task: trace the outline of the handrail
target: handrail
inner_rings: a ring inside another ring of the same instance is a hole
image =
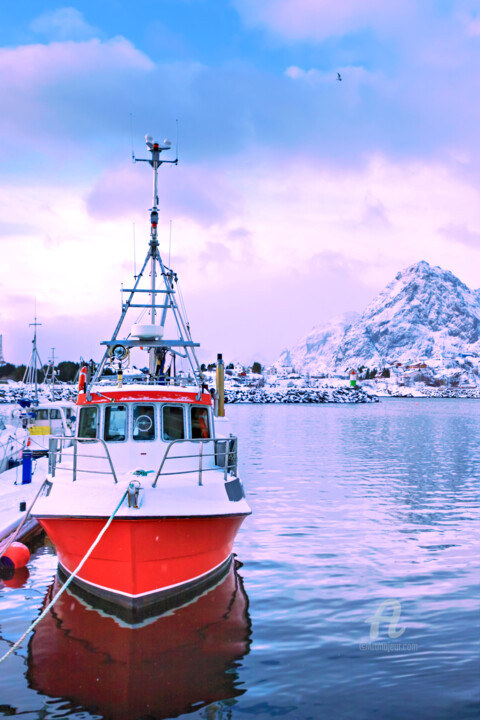
[[[107,460],[109,464],[111,473],[116,485],[118,481],[108,448],[104,440],[100,438],[84,438],[67,436],[51,437],[49,443],[49,470],[54,477],[56,466],[56,454],[62,452],[62,446],[60,443],[60,449],[57,445],[57,441],[68,441],[72,443],[73,447],[73,463],[72,467],[66,467],[62,469],[73,471],[73,481],[76,481],[77,472],[89,472],[97,474],[111,474],[107,471],[89,470],[83,470],[78,468],[78,458],[83,458],[87,457],[102,460]],[[86,454],[78,454],[78,443],[90,444],[94,443],[98,443],[102,444],[105,451],[105,456],[94,456]]]
[[[173,440],[168,445],[151,487],[155,487],[160,476],[187,474],[198,472],[199,480],[198,484],[202,486],[203,482],[202,473],[217,469],[215,468],[205,468],[202,461],[206,458],[223,456],[224,479],[227,481],[227,476],[232,471],[236,473],[237,465],[237,438],[231,435],[229,438],[189,438]],[[187,459],[190,458],[198,458],[199,462],[198,467],[190,470],[170,472],[162,472],[165,464],[167,460],[174,460]],[[171,448],[180,443],[199,443],[199,453],[188,455],[169,455]],[[203,453],[203,445],[210,442],[214,443],[214,451],[211,453]],[[220,450],[218,446],[222,443],[225,445],[225,450]]]
[[[203,473],[215,470],[219,467],[223,467],[225,483],[229,474],[237,472],[237,438],[231,435],[227,438],[189,438],[174,440],[169,443],[167,447],[151,487],[156,487],[159,477],[163,476],[198,473],[198,484],[203,485]],[[118,481],[109,450],[104,440],[100,438],[85,438],[62,436],[49,438],[49,471],[54,477],[57,464],[57,454],[61,459],[62,443],[66,441],[73,442],[73,466],[65,466],[61,469],[73,472],[73,482],[77,480],[77,473],[84,472],[89,472],[93,474],[112,474],[115,484]],[[188,470],[178,470],[174,472],[162,472],[167,460],[182,460],[198,458],[198,466]],[[78,467],[78,458],[94,458],[108,461],[111,471],[87,470]],[[104,456],[78,453],[78,443],[88,444],[100,443],[106,452]],[[183,455],[169,455],[173,446],[186,443],[198,445],[198,453]],[[212,457],[216,459],[223,458],[222,464],[215,463],[216,467],[204,467],[204,459]],[[204,452],[204,446],[208,443],[213,443],[213,452]]]

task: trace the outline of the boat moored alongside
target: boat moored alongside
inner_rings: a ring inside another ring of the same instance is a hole
[[[34,456],[45,455],[49,448],[49,441],[51,437],[61,437],[66,438],[73,437],[76,412],[76,407],[74,403],[67,401],[53,401],[45,400],[32,404],[22,413],[21,418],[30,436],[29,448]],[[69,440],[64,440],[65,445],[69,444]]]
[[[3,472],[13,465],[21,461],[23,452],[26,447],[29,440],[29,433],[23,428],[13,424],[7,420],[0,416],[0,473]]]
[[[196,356],[190,328],[176,300],[177,276],[161,259],[158,240],[157,172],[162,162],[160,152],[169,148],[147,139],[154,175],[154,202],[151,211],[151,235],[146,260],[122,308],[122,314],[98,367],[84,366],[80,375],[76,437],[50,439],[49,472],[45,488],[32,511],[57,548],[60,576],[73,584],[79,592],[102,600],[105,605],[136,621],[158,612],[158,606],[172,607],[216,582],[230,569],[235,536],[250,510],[237,469],[237,439],[224,431],[223,412],[223,404],[207,386]],[[131,382],[125,372],[131,355],[146,351],[148,366],[143,383],[137,376]],[[142,313],[123,339],[119,336],[128,312],[136,308]],[[147,266],[150,270],[149,286],[143,287]],[[176,330],[175,339],[165,339],[172,328]]]

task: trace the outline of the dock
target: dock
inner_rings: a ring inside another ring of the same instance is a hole
[[[22,484],[22,465],[15,467],[0,474],[0,553],[15,532],[26,515],[29,508],[47,475],[48,465],[48,458],[43,457],[33,461],[32,483]],[[16,539],[20,540],[35,531],[38,525],[34,517],[29,517]]]

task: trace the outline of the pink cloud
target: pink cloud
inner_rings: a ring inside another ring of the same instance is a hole
[[[443,227],[439,228],[439,234],[452,241],[480,251],[480,233],[474,230],[473,230],[464,223],[459,222],[457,223],[453,222]]]
[[[225,171],[218,167],[205,167],[193,165],[183,165],[178,168],[166,164],[159,171],[159,184],[160,207],[164,220],[185,217],[207,226],[225,221],[236,209],[240,203],[240,196]],[[100,178],[87,196],[87,209],[93,217],[104,220],[130,216],[134,213],[146,214],[151,194],[151,174],[143,163],[108,170]]]
[[[413,0],[391,0],[387,3],[382,0],[338,0],[333,3],[329,0],[265,0],[261,2],[254,0],[234,0],[237,9],[248,24],[265,26],[274,33],[295,40],[304,38],[322,40],[333,35],[342,35],[369,27],[373,27],[383,31],[394,28],[399,22],[403,22],[415,13],[417,3]]]
[[[76,75],[86,76],[90,73],[95,73],[128,68],[147,71],[155,67],[145,54],[138,50],[125,38],[118,37],[103,43],[98,39],[81,42],[55,42],[48,45],[38,44],[20,46],[15,48],[0,48],[0,90],[4,93],[11,89],[20,88],[23,96],[27,87],[37,91],[39,85],[52,83],[56,80],[64,78],[74,81]]]

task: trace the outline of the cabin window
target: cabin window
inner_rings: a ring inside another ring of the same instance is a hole
[[[61,414],[59,409],[53,409],[51,410],[50,411],[50,419],[53,420],[61,420]]]
[[[49,419],[48,414],[48,410],[46,409],[40,409],[35,412],[36,421],[37,420],[47,420]]]
[[[210,432],[208,409],[204,407],[192,406],[191,409],[191,435],[193,439],[200,438],[205,439],[211,437]]]
[[[85,407],[80,410],[78,433],[78,437],[85,438],[97,438],[98,407],[92,406],[90,407]]]
[[[149,441],[155,439],[155,417],[154,406],[150,405],[136,405],[133,410],[133,440],[138,441]]]
[[[115,406],[109,406],[105,408],[104,435],[104,440],[110,442],[118,442],[126,440],[126,426],[127,410],[125,405],[117,405]]]
[[[184,439],[185,437],[184,425],[183,408],[176,406],[167,406],[169,405],[163,407],[163,439],[170,441]]]

